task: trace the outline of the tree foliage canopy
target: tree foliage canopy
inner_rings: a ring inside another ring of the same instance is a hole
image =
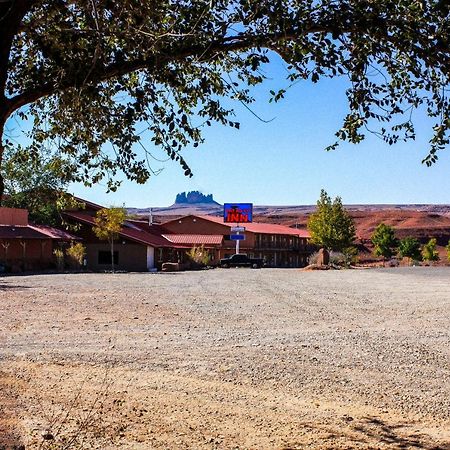
[[[399,253],[400,257],[405,258],[410,258],[413,260],[419,261],[422,259],[420,245],[419,241],[415,238],[411,237],[405,237],[404,239],[400,240],[399,245]]]
[[[387,259],[392,257],[396,252],[396,248],[398,245],[398,241],[395,236],[395,232],[392,227],[381,222],[376,228],[373,233],[371,237],[372,244],[374,245],[374,254],[377,256],[381,256]]]
[[[109,208],[103,208],[96,212],[95,220],[95,226],[93,227],[93,231],[100,240],[107,240],[109,243],[117,239],[122,228],[124,222],[126,218],[126,213],[123,208],[115,207]]]
[[[3,164],[3,172],[5,176],[5,191],[6,197],[3,203],[5,207],[24,208],[29,211],[29,217],[32,222],[58,226],[63,222],[60,211],[65,208],[77,205],[76,199],[65,193],[68,184],[63,161],[59,158],[42,152],[31,157],[26,153],[26,149],[20,146],[14,151],[10,148],[6,148]]]
[[[332,201],[324,189],[322,190],[317,205],[316,211],[309,217],[307,226],[311,234],[311,239],[313,243],[331,250],[342,251],[352,246],[355,239],[355,226],[353,220],[343,206],[341,198],[337,197]]]
[[[424,261],[432,262],[433,261],[437,261],[441,258],[439,258],[439,253],[437,250],[437,242],[436,238],[431,238],[427,243],[423,245],[421,254]]]
[[[287,85],[303,79],[316,83],[323,77],[346,77],[350,83],[347,92],[349,110],[337,135],[338,140],[359,143],[370,129],[390,144],[415,137],[414,112],[422,108],[435,122],[429,152],[423,160],[429,165],[437,159],[437,152],[449,144],[450,114],[448,91],[450,72],[450,4],[444,0],[193,0],[3,0],[0,4],[0,161],[3,146],[16,146],[4,133],[5,121],[15,114],[31,121],[29,154],[34,154],[46,146],[66,157],[72,180],[94,183],[106,176],[111,190],[115,187],[114,175],[121,171],[130,179],[142,183],[152,174],[151,156],[147,151],[153,144],[165,150],[167,157],[179,161],[187,176],[192,172],[179,152],[185,147],[202,143],[202,129],[214,122],[238,128],[229,99],[247,104],[253,102],[250,87],[265,81],[263,69],[275,52],[287,63]],[[282,87],[278,92],[272,91],[272,100],[279,101],[287,91]]]

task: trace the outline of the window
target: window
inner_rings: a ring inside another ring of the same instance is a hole
[[[112,263],[111,258],[111,252],[109,251],[99,251],[98,254],[98,264],[101,265],[105,265],[109,264],[110,265]],[[114,251],[114,264],[118,264],[119,258],[118,251]]]

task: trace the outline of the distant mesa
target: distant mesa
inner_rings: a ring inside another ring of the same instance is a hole
[[[175,201],[175,205],[182,205],[201,204],[205,204],[220,205],[213,198],[212,194],[205,195],[198,191],[191,191],[189,192],[184,192],[177,194]]]

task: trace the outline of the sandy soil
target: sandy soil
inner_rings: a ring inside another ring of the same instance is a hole
[[[450,449],[450,268],[401,268],[381,270],[323,271],[233,269],[171,274],[103,274],[6,277],[0,279],[0,445],[24,445],[28,448],[169,449],[395,449]]]

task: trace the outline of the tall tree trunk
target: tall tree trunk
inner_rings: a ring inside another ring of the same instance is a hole
[[[11,49],[14,38],[18,32],[21,23],[25,15],[33,6],[37,0],[0,0],[0,205],[1,207],[4,191],[4,182],[2,170],[2,164],[4,153],[3,136],[5,123],[14,110],[7,97],[6,88],[6,83],[8,76],[8,67]]]
[[[112,269],[112,273],[115,273],[114,266],[114,239],[111,239],[111,257]]]
[[[4,144],[3,137],[5,126],[8,116],[8,106],[6,98],[0,90],[0,208],[2,205],[3,200],[5,185],[4,187],[3,165],[5,148]]]
[[[4,125],[1,121],[0,124],[0,207],[2,206],[4,191],[5,188],[4,183],[3,173],[2,166],[3,168],[4,151],[3,140],[2,142]],[[0,117],[0,121],[2,120]]]
[[[2,205],[4,190],[4,183],[2,173],[0,172],[0,208]],[[0,159],[0,169],[1,171],[1,157]],[[0,151],[1,153],[1,148]]]

